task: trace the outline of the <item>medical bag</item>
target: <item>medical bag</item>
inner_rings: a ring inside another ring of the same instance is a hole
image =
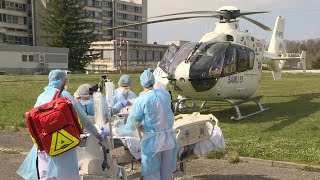
[[[62,92],[58,91],[50,102],[44,104],[34,108],[24,114],[26,121],[31,137],[33,141],[37,146],[40,151],[44,151],[51,156],[56,156],[76,147],[80,142],[80,135],[83,131],[76,112],[70,99],[68,98],[59,97]]]

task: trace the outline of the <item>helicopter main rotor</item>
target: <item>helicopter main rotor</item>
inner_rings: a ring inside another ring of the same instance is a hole
[[[268,11],[246,12],[241,12],[238,8],[231,6],[224,6],[215,11],[192,11],[176,13],[169,14],[156,16],[146,18],[142,19],[145,20],[159,18],[182,15],[194,15],[192,16],[180,17],[176,17],[164,19],[150,21],[138,23],[128,24],[123,26],[119,26],[111,28],[106,29],[108,30],[113,29],[120,29],[129,27],[134,26],[142,25],[159,23],[163,22],[167,22],[181,20],[189,19],[202,18],[216,18],[220,19],[220,23],[229,23],[235,21],[237,17],[242,18],[256,25],[264,30],[268,31],[272,31],[271,28],[270,28],[259,22],[251,18],[244,16],[247,15],[260,14],[264,13],[268,13]]]

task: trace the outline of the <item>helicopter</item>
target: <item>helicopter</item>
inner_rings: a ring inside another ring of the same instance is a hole
[[[269,13],[265,11],[257,12],[240,12],[240,9],[232,6],[224,6],[214,11],[194,11],[177,13],[151,17],[147,19],[190,14],[206,14],[199,16],[176,17],[138,23],[112,28],[117,29],[131,26],[197,18],[218,18],[219,22],[216,23],[216,27],[213,31],[206,34],[197,42],[192,42],[185,44],[178,49],[175,45],[170,46],[154,71],[156,82],[165,86],[169,84],[173,90],[183,97],[178,100],[175,106],[176,113],[184,112],[184,109],[179,109],[180,104],[185,103],[189,100],[204,101],[198,109],[208,108],[207,102],[216,101],[222,101],[227,102],[235,108],[237,115],[230,118],[237,121],[269,109],[262,106],[260,100],[263,96],[253,96],[259,86],[263,65],[267,65],[272,72],[274,81],[281,80],[281,72],[287,60],[301,61],[304,73],[306,70],[306,52],[298,53],[287,53],[285,48],[284,35],[285,20],[281,16],[277,17],[273,31],[268,27],[257,21],[246,16],[256,14]],[[267,51],[265,51],[266,43],[247,31],[241,31],[238,18],[242,18],[250,22],[267,31],[272,31],[272,36]],[[250,114],[242,115],[238,105],[251,101],[255,102],[259,110]]]

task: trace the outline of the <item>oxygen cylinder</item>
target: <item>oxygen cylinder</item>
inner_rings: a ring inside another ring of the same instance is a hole
[[[93,94],[94,104],[94,112],[95,110],[94,114],[95,124],[100,125],[104,125],[105,123],[105,119],[104,115],[105,113],[105,109],[104,109],[102,104],[103,102],[103,96],[101,92],[96,92]]]

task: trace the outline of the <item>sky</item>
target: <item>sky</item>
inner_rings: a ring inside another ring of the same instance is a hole
[[[271,11],[267,14],[258,14],[247,16],[254,19],[255,19],[273,29],[274,24],[277,16],[281,16],[286,19],[285,34],[284,33],[285,39],[292,40],[303,40],[307,39],[320,38],[320,0],[148,0],[148,17],[173,13],[189,11],[205,11],[216,10],[223,6],[234,6],[245,12],[252,11]],[[167,40],[178,40],[199,41],[202,36],[207,32],[213,31],[218,20],[205,18],[206,19],[196,19],[161,23],[148,25],[148,43],[156,42],[160,44],[164,43]],[[240,30],[247,30],[255,35],[259,38],[268,41],[271,37],[271,32],[267,32],[252,24],[240,18]]]

